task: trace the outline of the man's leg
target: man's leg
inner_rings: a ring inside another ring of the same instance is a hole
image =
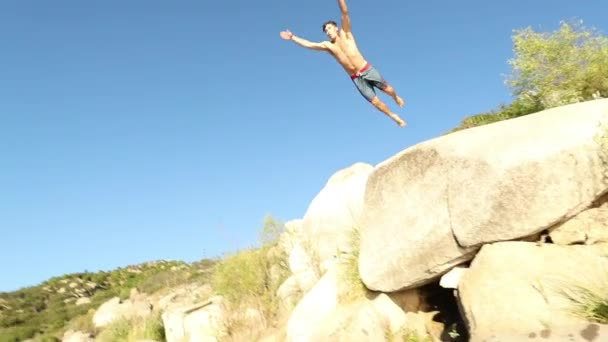
[[[405,121],[401,119],[398,115],[390,111],[388,107],[377,97],[379,96],[374,96],[371,100],[370,102],[379,110],[388,116],[395,121],[398,125],[402,127],[406,125]]]
[[[362,96],[379,110],[388,116],[395,121],[398,125],[402,127],[407,124],[396,114],[391,112],[387,106],[381,101],[375,93],[373,86],[364,79],[359,77],[353,80],[354,83],[357,88]]]
[[[398,96],[395,89],[390,85],[386,85],[386,87],[382,89],[383,88],[380,88],[381,90],[393,98],[395,102],[400,106],[398,107],[403,107],[405,103],[405,102],[402,98]]]

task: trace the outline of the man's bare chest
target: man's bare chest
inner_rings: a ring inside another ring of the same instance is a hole
[[[331,49],[334,54],[343,55],[350,55],[357,52],[357,48],[355,42],[351,40],[347,40],[345,39],[343,40],[339,40],[332,44],[332,48]]]

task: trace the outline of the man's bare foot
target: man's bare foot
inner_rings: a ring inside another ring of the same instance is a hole
[[[395,98],[395,102],[400,106],[398,107],[403,107],[405,103],[405,102],[401,97],[397,96]]]
[[[397,115],[393,113],[392,112],[391,117],[400,127],[404,127],[406,124],[407,123],[403,120]]]

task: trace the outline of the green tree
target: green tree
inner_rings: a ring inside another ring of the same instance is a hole
[[[608,38],[601,35],[594,29],[584,27],[582,21],[568,23],[561,21],[559,29],[553,32],[536,32],[529,27],[524,29],[516,30],[513,37],[515,57],[508,61],[513,69],[506,82],[514,94],[521,100],[529,97],[540,100],[541,105],[546,108],[608,96]]]

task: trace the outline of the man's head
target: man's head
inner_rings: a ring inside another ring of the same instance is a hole
[[[323,24],[322,28],[324,32],[328,37],[329,39],[333,41],[337,36],[338,32],[338,26],[336,22],[332,20],[329,20]]]

